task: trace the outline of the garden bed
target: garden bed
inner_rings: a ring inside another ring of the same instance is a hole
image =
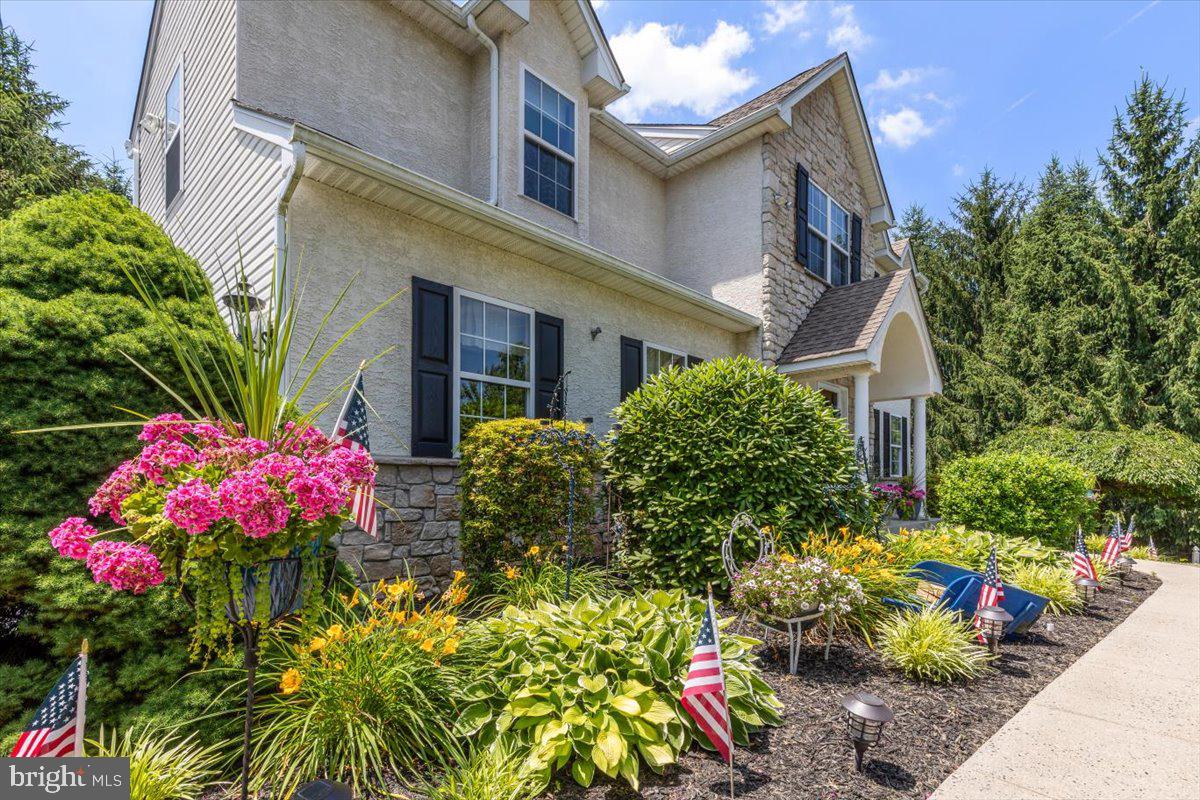
[[[855,638],[836,639],[829,662],[823,661],[823,646],[810,642],[803,648],[797,676],[787,675],[786,642],[761,647],[764,675],[785,705],[785,725],[754,737],[752,746],[735,752],[736,797],[773,799],[924,798],[1044,687],[1119,624],[1162,583],[1148,574],[1134,573],[1127,586],[1103,590],[1087,615],[1042,617],[1025,637],[1006,644],[997,671],[974,683],[943,686],[916,683],[885,667],[876,653]],[[546,795],[557,800],[621,800],[640,797],[679,800],[728,797],[729,787],[725,764],[714,754],[694,749],[662,777],[643,769],[640,795],[622,783],[599,779],[589,790],[565,781]],[[868,754],[862,775],[853,772],[853,749],[846,737],[841,698],[852,691],[868,691],[882,697],[897,713],[881,744]]]

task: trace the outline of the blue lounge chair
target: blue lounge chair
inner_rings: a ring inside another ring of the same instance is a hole
[[[921,561],[909,571],[909,575],[922,581],[944,587],[937,602],[939,606],[958,613],[968,618],[974,615],[983,581],[981,574],[965,568],[937,561]],[[1025,633],[1041,615],[1048,603],[1048,599],[1010,584],[1004,584],[1005,597],[1000,606],[1014,617],[1006,629],[1005,638]],[[888,598],[884,601],[897,608],[919,609],[916,605]]]

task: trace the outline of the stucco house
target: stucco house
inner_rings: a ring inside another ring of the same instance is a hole
[[[606,430],[622,397],[658,368],[739,353],[752,355],[827,394],[884,475],[912,474],[925,481],[925,399],[941,391],[941,379],[921,309],[919,275],[910,250],[887,235],[896,222],[849,59],[842,53],[704,124],[626,124],[606,108],[630,90],[589,0],[397,0],[393,2],[276,2],[158,0],[154,8],[130,137],[137,202],[221,284],[240,256],[256,293],[269,298],[271,263],[277,249],[299,265],[315,320],[330,295],[358,275],[344,305],[354,319],[402,287],[409,294],[374,317],[329,369],[330,381],[348,376],[360,359],[386,351],[367,374],[374,453],[394,470],[380,480],[397,487],[396,550],[363,553],[369,562],[415,551],[423,540],[457,527],[452,487],[456,441],[478,419],[553,414],[550,398],[560,376],[569,372],[566,416],[593,418],[597,433]]]

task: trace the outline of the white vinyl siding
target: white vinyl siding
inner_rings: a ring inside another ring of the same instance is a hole
[[[203,266],[219,298],[233,282],[239,250],[256,296],[270,297],[270,274],[274,253],[278,193],[284,170],[279,147],[234,128],[231,101],[236,95],[236,41],[237,9],[233,0],[198,2],[166,0],[162,4],[149,75],[142,100],[141,114],[163,115],[166,94],[177,67],[182,66],[183,141],[182,169],[183,189],[167,209],[165,190],[165,124],[154,135],[138,130],[139,161],[138,166],[139,206],[164,227],[175,243]]]

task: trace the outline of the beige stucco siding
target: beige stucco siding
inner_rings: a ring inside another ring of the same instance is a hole
[[[743,146],[674,177],[667,183],[667,274],[672,280],[707,294],[727,304],[756,315],[762,312],[762,253],[763,225],[761,219],[762,169],[761,143],[752,141]]]
[[[666,234],[667,206],[666,183],[608,146],[593,139],[590,148],[591,161],[590,176],[590,243],[600,249],[658,274],[666,276]]]
[[[486,116],[472,120],[473,84],[477,77],[472,57],[420,27],[388,5],[375,2],[304,2],[300,0],[273,0],[269,2],[241,2],[238,6],[238,99],[246,104],[301,122],[355,144],[368,151],[464,191],[478,190],[478,183],[471,180],[472,127],[485,124]]]
[[[182,98],[183,173],[181,190],[168,209],[165,204],[165,133],[137,130],[138,164],[138,205],[158,221],[178,245],[201,263],[221,296],[239,257],[259,291],[267,291],[275,237],[275,198],[283,169],[277,148],[233,128],[231,101],[235,93],[236,12],[232,0],[199,3],[170,0],[162,4],[143,104],[143,114],[164,115],[166,92],[178,65],[183,65]]]
[[[368,397],[383,421],[372,420],[372,448],[386,456],[402,456],[410,453],[411,280],[414,275],[524,306],[564,319],[565,368],[571,371],[567,414],[573,418],[593,416],[597,433],[605,431],[611,423],[610,412],[619,402],[619,339],[624,335],[669,346],[707,359],[740,351],[739,337],[641,301],[330,188],[305,180],[300,184],[290,206],[289,221],[294,252],[303,252],[304,277],[318,292],[309,291],[308,314],[300,326],[298,341],[307,342],[330,297],[356,273],[361,273],[334,327],[343,327],[399,288],[406,294],[372,319],[330,363],[308,402],[321,398],[336,382],[351,375],[359,360],[393,348],[371,367],[366,377]],[[328,411],[322,421],[327,428],[336,409]],[[590,331],[596,326],[603,330],[593,341]]]

